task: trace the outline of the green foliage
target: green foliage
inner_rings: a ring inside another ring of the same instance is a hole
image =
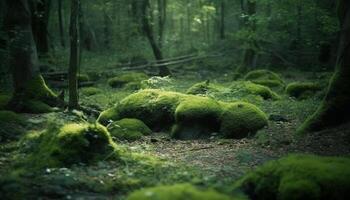
[[[294,97],[300,99],[304,99],[309,97],[313,95],[317,92],[322,90],[322,89],[321,85],[317,83],[307,82],[302,83],[300,82],[292,82],[294,83],[290,83],[286,88],[286,92],[289,96]]]
[[[172,85],[174,80],[169,77],[170,76],[162,77],[158,76],[154,76],[146,80],[142,81],[142,88],[147,89],[163,89]]]
[[[98,88],[92,87],[85,87],[87,88],[83,88],[79,91],[84,95],[87,96],[91,96],[102,93],[102,90]]]
[[[113,88],[119,88],[125,86],[125,85],[133,82],[137,82],[139,83],[144,80],[148,79],[148,77],[146,74],[142,73],[126,73],[128,74],[123,74],[119,76],[117,76],[108,80],[108,84]]]
[[[238,103],[229,104],[225,105],[225,109],[221,117],[221,125],[220,132],[227,138],[238,138],[238,139],[246,137],[249,135],[253,135],[259,130],[268,125],[268,121],[267,117],[265,113],[255,106],[249,103],[237,102]]]
[[[350,159],[346,158],[323,157],[308,155],[292,155],[281,159],[270,162],[260,167],[253,172],[246,175],[239,181],[235,184],[235,188],[241,190],[251,198],[256,199],[279,199],[283,200],[296,199],[349,199],[350,179],[350,171],[349,169]]]
[[[181,200],[185,199],[192,200],[200,200],[204,199],[209,200],[227,200],[231,199],[230,197],[219,193],[213,190],[201,190],[189,184],[177,184],[179,185],[165,186],[160,186],[152,188],[148,188],[137,191],[131,194],[127,199],[128,200],[159,200],[163,199],[170,200]]]
[[[113,138],[115,138],[119,140],[125,140],[132,141],[140,139],[143,135],[150,135],[152,132],[143,122],[137,119],[130,119],[126,118],[112,123],[107,126],[107,128]]]
[[[245,96],[251,94],[260,96],[264,98],[264,99],[268,99],[277,100],[281,99],[281,98],[278,94],[274,92],[269,88],[265,86],[256,84],[249,81],[243,81],[245,82],[237,81],[235,83],[234,81],[230,87],[231,91],[232,94],[237,96],[240,97]]]
[[[107,129],[100,125],[96,124],[68,124],[61,127],[56,127],[55,125],[51,125],[47,130],[40,134],[40,138],[36,140],[38,143],[35,151],[29,155],[28,162],[29,165],[34,168],[71,166],[72,164],[85,163],[91,163],[110,158],[118,158],[118,146],[113,142]]]

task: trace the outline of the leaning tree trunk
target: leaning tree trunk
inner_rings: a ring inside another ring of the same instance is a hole
[[[318,131],[326,128],[336,126],[346,122],[350,121],[350,75],[350,1],[346,0],[338,0],[338,13],[341,27],[340,42],[338,49],[337,67],[329,86],[328,92],[323,102],[319,107],[317,111],[309,118],[304,123],[301,127],[298,132],[302,133]]]
[[[141,19],[142,29],[149,41],[153,51],[155,57],[157,61],[159,61],[163,59],[162,51],[161,50],[154,36],[154,34],[152,26],[149,21],[148,13],[149,5],[149,0],[144,0],[142,1],[141,10]],[[159,75],[162,76],[166,76],[171,75],[171,73],[169,69],[165,66],[160,66],[159,69]]]
[[[78,84],[77,77],[79,61],[79,18],[79,8],[80,0],[73,0],[71,6],[70,32],[70,56],[69,75],[68,79],[69,85],[69,108],[71,109],[75,109],[79,108],[78,95]]]
[[[32,109],[33,102],[38,103],[39,101],[52,106],[57,106],[60,102],[55,94],[48,88],[39,72],[37,51],[33,36],[31,20],[32,13],[27,0],[16,1],[10,0],[6,0],[7,10],[5,17],[5,28],[9,37],[10,65],[12,72],[14,92],[12,99],[9,104],[8,108],[17,112],[37,112]]]

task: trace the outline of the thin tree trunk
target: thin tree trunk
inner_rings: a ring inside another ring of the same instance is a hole
[[[64,31],[63,23],[62,12],[62,0],[57,0],[58,2],[58,16],[59,28],[60,38],[61,46],[64,47],[65,47]]]
[[[326,96],[323,102],[315,113],[309,118],[304,123],[301,127],[298,132],[303,133],[317,131],[330,127],[336,126],[346,122],[350,121],[350,92],[349,87],[350,89],[350,1],[346,0],[339,0],[338,13],[340,20],[341,27],[340,38],[338,49],[337,60],[337,67],[332,79]]]
[[[34,37],[39,55],[46,55],[49,51],[49,42],[48,27],[50,12],[51,0],[43,0],[39,1],[31,1],[35,10],[35,11],[32,15],[32,25]]]
[[[160,49],[162,49],[163,45],[164,35],[164,30],[166,21],[167,13],[167,0],[158,0],[158,34],[158,44]]]
[[[221,13],[220,18],[221,16],[220,21],[220,39],[223,40],[225,39],[225,0],[221,0]]]
[[[72,2],[71,9],[70,30],[70,55],[69,76],[69,108],[72,109],[76,109],[79,107],[78,96],[78,86],[77,77],[79,62],[79,29],[79,8],[80,0],[73,0]]]

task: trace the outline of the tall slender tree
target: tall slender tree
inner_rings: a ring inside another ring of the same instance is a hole
[[[338,14],[341,27],[340,35],[340,39],[338,47],[336,70],[330,83],[327,94],[318,109],[311,117],[306,120],[299,130],[299,133],[318,131],[326,128],[334,126],[350,121],[350,89],[349,91],[350,85],[350,1],[346,0],[338,0]]]
[[[51,0],[41,0],[39,1],[31,1],[29,2],[33,5],[31,7],[35,10],[32,14],[32,26],[34,37],[39,55],[46,55],[49,51],[49,37],[48,30],[50,11],[51,4]]]
[[[63,19],[62,12],[63,14],[62,7],[62,1],[64,0],[57,0],[58,10],[57,9],[58,16],[58,20],[59,28],[60,38],[61,46],[64,47],[65,47],[64,30]]]

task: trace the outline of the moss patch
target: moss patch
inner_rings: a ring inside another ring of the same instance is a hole
[[[90,163],[118,156],[117,145],[112,140],[109,133],[105,127],[97,124],[67,124],[62,127],[52,126],[46,131],[40,134],[40,140],[36,149],[29,157],[29,162],[34,168],[51,167],[58,167],[69,166],[73,164],[84,163]]]
[[[350,181],[350,170],[348,166],[350,165],[350,159],[345,158],[322,157],[307,155],[292,155],[279,160],[270,162],[264,165],[253,172],[245,176],[239,181],[237,182],[235,187],[243,191],[252,199],[279,199],[283,200],[296,199],[349,199]]]
[[[142,73],[129,73],[127,74],[123,74],[119,76],[109,79],[108,82],[109,85],[114,88],[119,88],[124,86],[127,84],[132,83],[134,82],[139,83],[144,80],[148,79],[148,77],[146,74]]]
[[[245,96],[250,94],[260,96],[264,98],[264,99],[268,99],[277,100],[281,99],[281,97],[269,88],[265,86],[256,84],[249,81],[243,81],[245,82],[239,81],[235,82],[234,81],[230,87],[232,93],[239,97],[241,96]]]
[[[142,121],[154,131],[163,130],[169,130],[173,125],[172,136],[179,139],[191,139],[207,137],[212,133],[220,131],[220,126],[225,126],[229,127],[229,122],[235,122],[236,129],[231,132],[240,131],[246,130],[243,134],[253,133],[259,129],[266,125],[266,117],[262,111],[254,105],[246,103],[242,103],[243,109],[235,103],[225,103],[214,100],[207,97],[203,97],[159,90],[143,90],[125,98],[120,102],[115,107],[103,112],[98,119],[99,123],[107,124],[125,118],[134,118]],[[227,137],[233,133],[228,134],[227,128],[223,128]],[[226,111],[231,109],[234,110],[230,116]],[[230,117],[227,121],[222,115]],[[230,127],[234,127],[232,124]]]
[[[217,92],[219,91],[218,86],[212,85],[214,84],[209,83],[209,81],[204,82],[198,83],[189,88],[186,93],[189,94],[195,95],[202,94],[207,94],[209,92]]]
[[[25,131],[24,127],[28,124],[25,118],[20,115],[15,113],[11,111],[0,111],[0,142],[16,139],[20,137],[20,135],[24,133]]]
[[[278,74],[273,72],[269,70],[255,70],[250,72],[245,75],[244,80],[253,82],[254,83],[266,86],[271,88],[278,87],[284,87],[284,83],[282,79]]]
[[[133,141],[139,139],[143,136],[146,135],[150,135],[152,132],[143,122],[137,119],[127,119],[127,118],[112,123],[107,126],[107,128],[110,133],[112,137],[120,140],[124,140]]]
[[[238,139],[246,137],[251,134],[252,136],[259,130],[268,125],[268,119],[265,113],[255,106],[248,103],[238,102],[231,104],[226,104],[224,111],[221,117],[221,127],[220,131],[224,136],[226,138],[234,138]]]
[[[307,82],[302,83],[300,82],[293,82],[295,83],[290,83],[286,88],[286,92],[289,96],[294,97],[300,99],[304,99],[312,96],[317,92],[322,90],[322,89],[321,85],[317,83]]]
[[[4,94],[0,94],[0,110],[4,110],[7,105],[11,99],[11,96],[9,95]]]
[[[78,82],[86,82],[90,81],[90,79],[89,75],[85,74],[78,74],[77,77]]]
[[[175,200],[181,200],[185,199],[190,200],[204,200],[202,199],[210,200],[227,200],[231,199],[230,197],[223,194],[221,194],[213,190],[201,190],[189,184],[176,184],[178,185],[166,186],[160,186],[152,188],[143,189],[135,192],[130,195],[127,199],[128,200],[154,200],[158,199]]]
[[[85,87],[87,88],[83,88],[80,90],[83,95],[87,96],[91,96],[102,93],[102,90],[98,88],[92,87]]]

